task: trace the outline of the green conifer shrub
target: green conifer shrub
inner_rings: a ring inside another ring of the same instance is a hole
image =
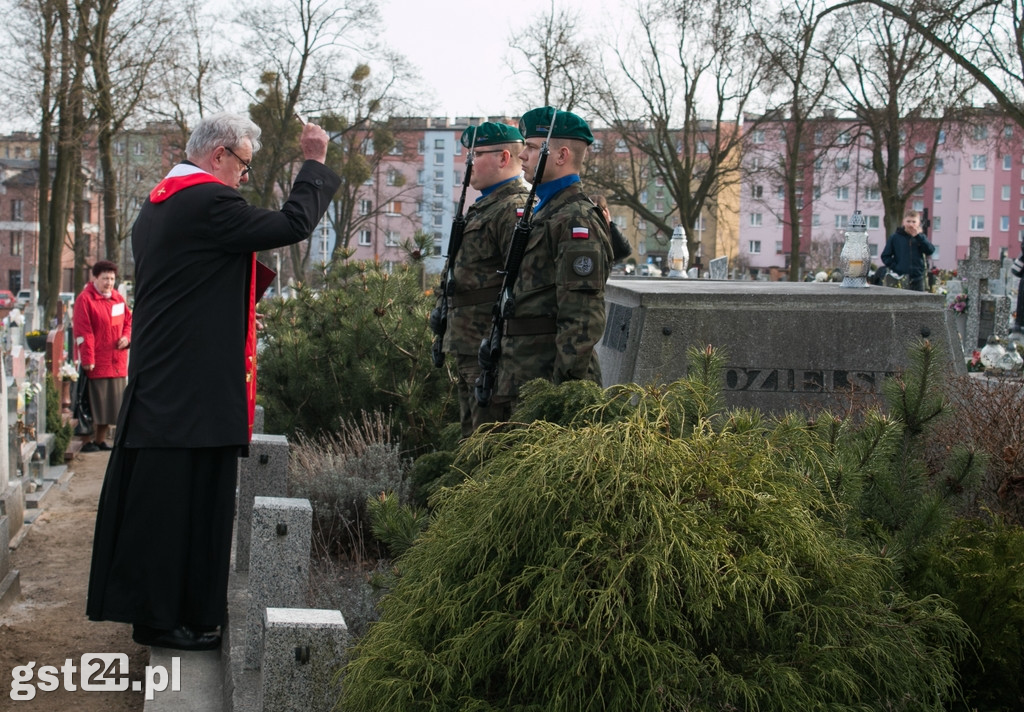
[[[333,266],[320,290],[300,288],[295,299],[270,301],[260,309],[267,311],[260,355],[258,388],[266,413],[268,431],[290,435],[300,431],[312,436],[337,430],[342,419],[356,419],[362,411],[386,413],[405,453],[429,450],[441,429],[457,417],[452,375],[433,366],[430,357],[431,333],[426,319],[434,299],[422,291],[418,271],[406,265],[396,265],[390,273],[377,263],[347,262]]]
[[[64,421],[61,408],[61,400],[57,385],[51,373],[47,372],[46,377],[46,423],[47,431],[54,434],[55,438],[54,445],[49,458],[49,464],[54,466],[63,464],[65,460],[65,454],[73,434],[73,429],[70,423]]]
[[[828,494],[833,457],[820,435],[823,425],[810,426],[794,418],[775,423],[750,412],[718,414],[713,354],[708,352],[688,379],[659,390],[623,385],[596,396],[576,414],[557,408],[573,425],[544,422],[480,431],[463,444],[452,467],[469,473],[464,484],[435,494],[431,525],[398,562],[399,576],[381,604],[382,618],[370,628],[345,668],[342,705],[345,710],[710,710],[738,709],[941,710],[956,695],[955,665],[971,633],[941,598],[905,596],[896,580],[892,562],[863,546],[851,513],[860,496]]]

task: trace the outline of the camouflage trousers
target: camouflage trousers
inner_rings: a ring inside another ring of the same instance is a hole
[[[460,407],[461,432],[463,437],[468,437],[482,424],[507,421],[511,413],[511,403],[492,403],[486,407],[481,407],[475,398],[474,385],[481,372],[477,355],[455,354],[457,373],[457,383]]]

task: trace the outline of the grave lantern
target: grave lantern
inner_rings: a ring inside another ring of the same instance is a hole
[[[843,280],[840,286],[846,288],[864,288],[868,287],[866,279],[868,272],[870,260],[870,254],[865,216],[859,211],[854,211],[849,221],[848,228],[845,232],[845,243],[840,255],[840,268],[843,274]]]
[[[670,269],[668,276],[671,278],[687,278],[686,267],[688,260],[688,251],[684,231],[681,226],[676,226],[673,231],[667,256]]]

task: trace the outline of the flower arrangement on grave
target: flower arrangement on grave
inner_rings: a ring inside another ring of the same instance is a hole
[[[948,308],[958,314],[965,312],[968,304],[968,294],[960,293],[955,296],[953,300],[949,303]]]
[[[969,358],[965,358],[965,359],[968,372],[981,372],[985,370],[984,366],[981,362],[981,355],[980,350],[974,350]]]
[[[76,382],[78,379],[78,371],[74,364],[69,362],[66,362],[61,365],[59,373],[62,381],[69,381]]]
[[[47,333],[39,330],[34,330],[25,333],[25,344],[33,351],[41,351],[45,348]]]

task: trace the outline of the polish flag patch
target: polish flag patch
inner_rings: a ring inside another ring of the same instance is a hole
[[[572,227],[572,239],[589,239],[589,228],[585,227]]]
[[[522,218],[524,214],[524,208],[521,207],[516,209],[516,211],[517,217]]]

